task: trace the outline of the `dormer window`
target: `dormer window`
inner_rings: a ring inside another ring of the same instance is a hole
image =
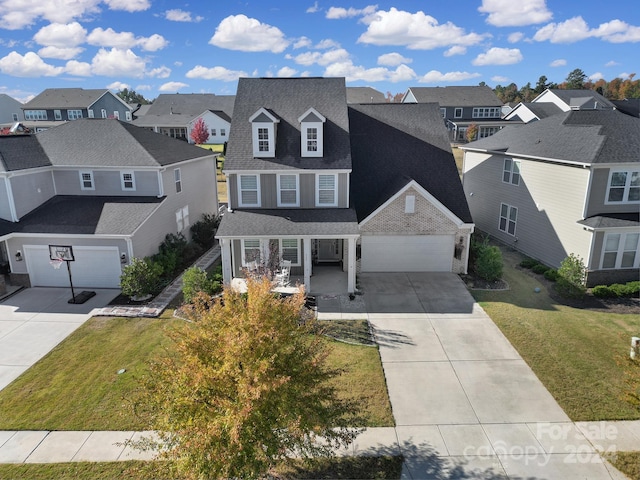
[[[252,125],[252,135],[253,153],[254,157],[267,157],[271,158],[275,157],[276,129],[276,125],[280,120],[271,112],[264,108],[260,108],[257,112],[252,115],[249,120]]]
[[[313,108],[311,108],[298,118],[301,126],[301,157],[323,157],[323,124],[327,119]]]

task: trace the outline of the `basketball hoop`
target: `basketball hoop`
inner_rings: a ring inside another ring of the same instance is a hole
[[[50,264],[52,265],[55,270],[60,269],[61,266],[63,262],[64,261],[60,258],[56,258],[58,259],[54,259],[50,260]]]

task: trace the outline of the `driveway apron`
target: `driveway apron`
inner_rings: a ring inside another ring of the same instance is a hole
[[[415,479],[491,478],[580,479],[587,478],[591,480],[621,478],[603,461],[590,443],[568,417],[491,319],[474,300],[459,277],[449,273],[362,273],[359,279],[369,319],[377,339],[395,420],[398,445],[405,458],[402,478]]]

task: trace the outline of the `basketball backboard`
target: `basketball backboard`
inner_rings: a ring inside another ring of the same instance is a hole
[[[75,260],[72,246],[68,245],[49,245],[50,259],[55,260],[73,261]]]

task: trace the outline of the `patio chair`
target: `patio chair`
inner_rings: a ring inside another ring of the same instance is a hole
[[[284,287],[289,285],[290,274],[291,266],[291,261],[287,260],[283,260],[281,263],[279,272],[275,276],[276,281],[280,287]]]

